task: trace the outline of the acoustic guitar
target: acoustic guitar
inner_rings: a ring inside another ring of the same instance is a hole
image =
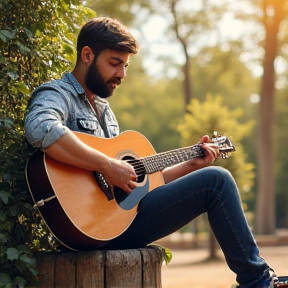
[[[161,171],[167,167],[198,157],[204,157],[204,150],[201,143],[191,146],[157,154],[148,140],[140,133],[133,131],[127,131],[114,138],[100,138],[84,133],[74,132],[77,137],[86,144],[110,157],[127,161],[133,166],[137,175],[137,186],[129,195],[118,187],[109,187],[103,175],[95,171],[91,171],[72,166],[56,161],[41,151],[37,151],[27,163],[25,172],[27,184],[36,207],[53,234],[64,245],[73,250],[83,250],[94,249],[101,246],[110,240],[120,235],[129,227],[136,215],[138,204],[145,195],[157,187],[164,185]],[[226,159],[231,151],[235,151],[235,147],[227,137],[218,135],[212,138],[212,142],[218,145],[221,157]]]

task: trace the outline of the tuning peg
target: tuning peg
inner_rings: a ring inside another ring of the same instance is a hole
[[[219,136],[217,131],[214,131],[212,137],[213,138],[217,138]]]
[[[221,152],[221,158],[223,159],[227,159],[229,156],[230,155],[226,152]]]

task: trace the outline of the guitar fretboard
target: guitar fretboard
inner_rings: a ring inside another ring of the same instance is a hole
[[[145,169],[147,174],[151,174],[155,172],[161,171],[168,167],[187,161],[192,159],[198,157],[204,156],[204,152],[203,149],[200,144],[198,144],[191,146],[178,149],[172,150],[168,152],[164,152],[154,155],[139,159],[144,166]]]

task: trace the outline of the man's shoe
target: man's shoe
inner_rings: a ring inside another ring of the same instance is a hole
[[[271,268],[269,268],[264,271],[261,281],[255,284],[249,284],[249,283],[241,285],[237,284],[232,285],[232,287],[230,288],[274,288],[278,287],[279,281],[279,279]]]
[[[277,284],[277,288],[288,288],[288,276],[279,276],[278,279],[279,279],[279,283]]]
[[[278,283],[279,285],[279,280],[274,271],[270,268],[268,268],[268,269],[264,271],[263,276],[264,274],[263,280],[265,276],[265,281],[271,282],[269,283],[271,284],[267,287],[272,288],[277,287]],[[267,286],[262,286],[265,287]]]

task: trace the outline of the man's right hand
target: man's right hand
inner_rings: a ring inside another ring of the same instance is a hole
[[[101,172],[109,186],[116,186],[120,188],[127,193],[131,193],[132,191],[136,186],[137,176],[135,172],[134,167],[125,161],[110,158],[110,166],[107,166],[106,170],[107,171]]]

